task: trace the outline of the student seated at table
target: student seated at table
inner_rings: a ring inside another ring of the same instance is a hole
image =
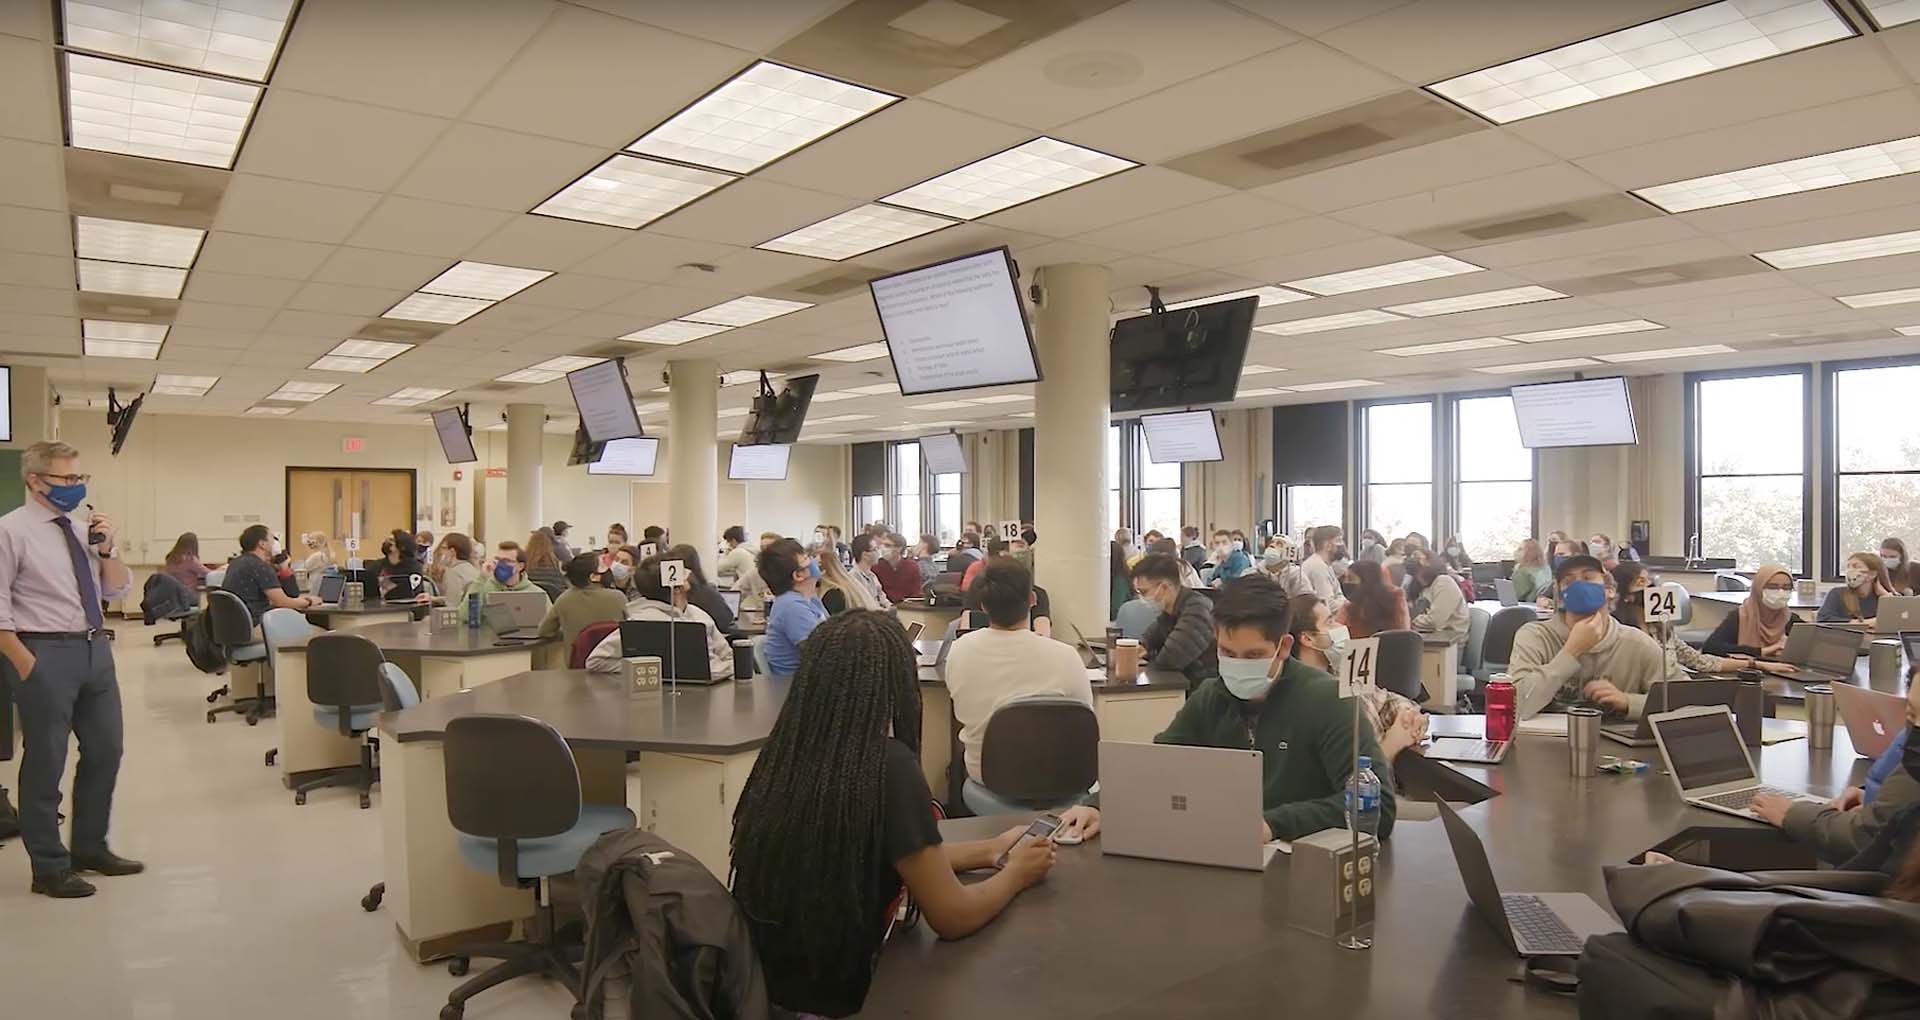
[[[1174,557],[1163,554],[1150,554],[1132,568],[1132,582],[1139,595],[1157,605],[1160,614],[1142,637],[1147,664],[1155,668],[1181,672],[1187,677],[1190,691],[1217,673],[1213,618],[1210,598],[1180,585],[1179,561]]]
[[[1021,805],[999,798],[981,784],[980,753],[989,719],[997,708],[1018,699],[1041,695],[1066,696],[1092,706],[1091,688],[1083,663],[1073,647],[1034,632],[1029,622],[1038,605],[1030,569],[1010,557],[991,558],[968,594],[988,616],[989,628],[961,635],[949,648],[944,678],[960,731],[968,777],[965,792],[968,805],[978,814],[994,814],[1056,805]]]
[[[885,591],[883,583],[875,569],[882,556],[882,538],[869,533],[863,533],[855,536],[848,544],[849,563],[846,572],[852,580],[865,589],[873,604],[867,608],[889,610],[893,608],[892,601]]]
[[[730,634],[735,629],[735,615],[717,588],[711,583],[703,569],[698,551],[692,545],[680,544],[663,549],[661,559],[682,561],[688,574],[687,602],[698,607],[711,619],[722,634]]]
[[[381,544],[382,560],[377,572],[377,585],[381,599],[388,602],[431,601],[431,597],[420,582],[425,578],[424,569],[416,557],[415,535],[403,529],[397,529]]]
[[[634,572],[634,596],[624,605],[624,619],[632,620],[699,623],[704,629],[711,677],[733,676],[733,654],[729,640],[699,606],[688,603],[686,586],[669,588],[663,583],[660,564],[662,558],[657,556],[643,559]],[[605,637],[590,653],[585,669],[595,672],[615,673],[620,671],[624,646],[617,628]]]
[[[601,586],[594,581],[598,565],[598,555],[582,552],[568,561],[564,572],[570,585],[553,604],[541,624],[538,632],[542,638],[558,637],[569,655],[581,630],[593,623],[618,621],[624,618],[626,602],[622,592]]]
[[[472,540],[462,533],[452,532],[442,538],[428,566],[428,572],[445,596],[457,597],[482,575],[476,559],[476,549]]]
[[[202,562],[200,557],[199,540],[194,532],[183,532],[164,558],[163,572],[176,579],[189,592],[196,592],[203,588],[210,570]]]
[[[269,609],[276,608],[304,609],[321,604],[317,596],[288,595],[272,563],[279,552],[267,526],[257,524],[248,527],[239,535],[240,555],[228,563],[221,588],[238,596],[246,606],[256,627]]]
[[[481,595],[484,604],[486,595],[496,592],[538,592],[551,604],[551,597],[525,575],[526,553],[515,542],[505,541],[499,544],[497,554],[485,566],[485,572],[468,586],[461,596],[463,605],[472,595]]]
[[[1646,592],[1652,585],[1651,577],[1644,563],[1636,561],[1619,561],[1611,572],[1617,597],[1613,616],[1621,623],[1644,631],[1661,642],[1667,658],[1666,670],[1669,679],[1683,679],[1687,673],[1728,674],[1751,668],[1780,673],[1792,672],[1793,668],[1790,664],[1767,661],[1744,655],[1721,656],[1705,653],[1679,640],[1670,625],[1662,629],[1658,623],[1645,620]]]
[[[1296,562],[1297,550],[1293,543],[1284,535],[1276,534],[1271,536],[1260,558],[1258,569],[1277,582],[1289,597],[1312,593],[1311,586]]]
[[[1330,618],[1323,601],[1311,595],[1294,595],[1289,598],[1293,657],[1309,666],[1337,677],[1343,666],[1350,640],[1349,628]],[[1417,754],[1427,729],[1426,715],[1410,699],[1377,686],[1366,698],[1368,705],[1364,715],[1387,763],[1391,764],[1401,752],[1411,749]],[[1356,561],[1350,568],[1362,566],[1379,570],[1379,564],[1369,561]]]
[[[1792,576],[1782,565],[1766,564],[1753,571],[1750,591],[1735,611],[1726,615],[1703,644],[1703,651],[1712,655],[1776,659],[1784,649],[1787,635],[1797,620],[1788,608],[1795,583]]]
[[[777,676],[791,676],[800,663],[800,645],[829,614],[817,593],[821,572],[818,562],[795,540],[782,538],[764,548],[757,561],[757,571],[774,597],[768,612],[763,652],[771,673]]]
[[[740,525],[734,525],[727,528],[723,535],[724,548],[716,563],[716,576],[719,583],[737,585],[753,572],[756,548],[748,544],[745,529]]]
[[[784,707],[740,794],[732,829],[733,894],[748,922],[773,1006],[792,1012],[842,1018],[858,1011],[864,1003],[881,947],[893,920],[891,905],[904,887],[929,927],[943,939],[959,939],[989,924],[1022,891],[1045,877],[1056,858],[1052,841],[1021,839],[1026,819],[990,841],[944,843],[918,757],[923,739],[946,740],[947,733],[923,734],[915,654],[898,622],[879,612],[852,611],[819,623],[817,638],[803,645]],[[956,873],[987,870],[1011,847],[1006,867],[978,882],[960,883]],[[796,547],[778,556],[762,553],[762,572],[796,563],[801,551]]]
[[[1309,585],[1312,593],[1324,601],[1337,613],[1345,598],[1339,582],[1340,574],[1332,569],[1331,564],[1337,560],[1343,532],[1337,525],[1324,525],[1308,530],[1305,549],[1310,553],[1300,566],[1301,573]]]
[[[1383,564],[1359,559],[1348,566],[1341,580],[1341,588],[1345,597],[1334,616],[1335,622],[1345,626],[1354,638],[1371,637],[1385,630],[1410,629],[1411,620],[1404,592],[1389,581]]]
[[[1412,607],[1411,629],[1460,641],[1467,636],[1470,620],[1468,597],[1457,577],[1441,555],[1430,550],[1422,550],[1409,557],[1409,578],[1417,583],[1419,595]]]
[[[852,574],[841,562],[836,547],[829,541],[815,545],[811,551],[821,573],[817,586],[819,597],[829,613],[834,615],[854,609],[883,610],[872,588]]]
[[[1226,530],[1216,530],[1212,537],[1211,561],[1215,568],[1208,583],[1216,588],[1251,571],[1253,567],[1251,558],[1245,550],[1245,537],[1236,538],[1233,532]]]
[[[1910,562],[1905,543],[1899,538],[1891,536],[1882,540],[1879,547],[1879,554],[1887,570],[1890,584],[1894,594],[1912,595],[1920,591],[1920,566]]]
[[[1875,624],[1880,596],[1894,593],[1884,562],[1874,553],[1860,552],[1851,555],[1846,561],[1843,574],[1844,584],[1828,591],[1816,613],[1815,620],[1821,623],[1858,623],[1870,628]]]
[[[1508,671],[1515,687],[1517,718],[1528,719],[1551,707],[1560,710],[1579,703],[1593,704],[1612,714],[1638,719],[1643,714],[1647,691],[1655,681],[1667,679],[1666,655],[1658,643],[1639,629],[1618,623],[1608,612],[1611,576],[1590,556],[1564,557],[1554,571],[1560,611],[1549,619],[1526,624],[1516,633]]]
[[[1528,603],[1551,591],[1552,578],[1540,540],[1528,538],[1521,541],[1515,551],[1515,565],[1511,574],[1517,603]]]
[[[904,536],[897,533],[889,533],[878,538],[880,556],[873,566],[872,571],[879,581],[883,593],[891,604],[922,596],[925,580],[920,560],[906,554],[908,546]]]

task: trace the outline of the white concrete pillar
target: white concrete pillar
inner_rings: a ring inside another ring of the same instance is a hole
[[[543,487],[542,470],[546,408],[539,404],[509,404],[506,409],[508,432],[507,457],[507,535],[492,539],[496,543],[503,538],[524,544],[532,531],[543,525]]]
[[[1034,315],[1035,336],[1045,379],[1035,386],[1035,529],[1040,538],[1034,550],[1036,578],[1048,590],[1055,627],[1071,622],[1086,636],[1101,632],[1109,619],[1109,546],[1112,528],[1102,526],[1109,484],[1105,446],[1110,416],[1109,380],[1110,272],[1104,265],[1068,264],[1040,267],[1033,279],[1044,291],[1044,302]]]
[[[669,431],[668,442],[669,518],[666,523],[672,542],[689,544],[708,555],[718,544],[717,511],[718,461],[717,427],[718,363],[712,359],[670,361]],[[633,522],[637,533],[647,522]]]

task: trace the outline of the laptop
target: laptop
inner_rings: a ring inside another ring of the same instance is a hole
[[[522,630],[538,629],[551,605],[544,591],[531,591],[494,591],[485,594],[485,621],[500,635]],[[496,606],[504,608],[504,614],[495,610]]]
[[[731,676],[714,677],[711,670],[707,645],[707,628],[697,621],[627,620],[619,624],[623,657],[653,656],[660,660],[663,679],[686,684],[707,685],[729,680]]]
[[[742,594],[737,590],[721,589],[720,593],[724,603],[732,614],[736,617],[740,614]]]
[[[1580,956],[1589,936],[1621,932],[1623,928],[1595,899],[1583,893],[1501,893],[1481,838],[1443,799],[1435,799],[1461,877],[1474,908],[1501,936],[1518,956]]]
[[[1806,683],[1830,683],[1847,681],[1851,677],[1861,641],[1858,632],[1844,628],[1804,624],[1792,626],[1780,659],[1796,667],[1792,672],[1778,675]]]
[[[1851,742],[1857,754],[1876,760],[1908,726],[1908,700],[1902,696],[1843,683],[1832,685],[1836,709],[1847,730]]]
[[[1795,800],[1821,801],[1802,792],[1784,791],[1761,784],[1746,746],[1735,725],[1733,715],[1725,705],[1691,707],[1649,716],[1664,765],[1684,801],[1693,806],[1745,818],[1755,818],[1750,805],[1756,795],[1771,792]]]
[[[921,635],[924,631],[924,625],[919,622],[914,622],[907,626],[905,634],[907,642],[911,645],[919,640]]]
[[[1088,669],[1104,670],[1106,664],[1105,655],[1101,650],[1095,649],[1075,625],[1069,622],[1066,626],[1073,636],[1073,644],[1082,661],[1084,667]]]
[[[1516,589],[1512,580],[1508,578],[1498,578],[1493,581],[1497,598],[1503,607],[1511,607],[1519,604]]]
[[[1457,736],[1435,737],[1428,746],[1420,752],[1423,756],[1434,760],[1472,764],[1499,764],[1506,758],[1511,742],[1486,740],[1480,738]]]
[[[316,588],[316,594],[324,605],[337,605],[343,595],[346,581],[344,576],[337,574],[325,574],[319,578]]]
[[[1282,842],[1261,843],[1260,824],[1263,801],[1262,756],[1260,751],[1102,740],[1099,745],[1099,773],[1102,788],[1101,845],[1104,854],[1259,871],[1265,869]]]
[[[1888,595],[1880,598],[1876,615],[1874,633],[1882,635],[1920,630],[1920,596],[1906,596]]]
[[[1732,709],[1743,741],[1747,746],[1760,746],[1766,700],[1764,688],[1757,683],[1734,680],[1686,680],[1682,681],[1655,681],[1649,689],[1646,704],[1646,716],[1685,707],[1723,705]],[[1603,720],[1600,730],[1602,737],[1633,747],[1652,747],[1656,744],[1648,718],[1644,716],[1639,720]]]

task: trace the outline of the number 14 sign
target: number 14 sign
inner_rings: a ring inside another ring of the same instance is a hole
[[[1377,660],[1379,648],[1379,639],[1374,637],[1351,640],[1339,676],[1339,697],[1346,698],[1371,692],[1377,688]]]

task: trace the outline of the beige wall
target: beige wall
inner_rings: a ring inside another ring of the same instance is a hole
[[[0,442],[0,449],[22,449],[35,442],[59,437],[59,416],[52,402],[53,392],[48,383],[46,368],[16,365],[11,370],[10,398],[12,419],[12,440]],[[100,430],[104,434],[104,411],[99,411]]]

